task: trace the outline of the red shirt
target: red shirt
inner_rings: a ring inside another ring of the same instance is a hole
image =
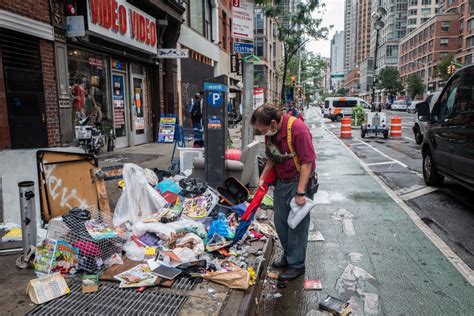
[[[308,128],[304,122],[298,119],[294,121],[292,128],[292,144],[295,151],[301,164],[312,163],[312,171],[314,171],[316,167],[316,153],[312,141],[312,136]],[[290,154],[291,152],[288,145],[287,135],[288,133],[287,128],[290,115],[283,114],[281,127],[278,133],[271,138],[272,142],[279,150],[281,154]],[[291,158],[280,164],[275,163],[275,169],[277,177],[280,179],[286,180],[294,178],[299,174],[293,159]]]

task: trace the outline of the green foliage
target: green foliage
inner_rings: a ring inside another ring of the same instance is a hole
[[[407,78],[407,92],[411,99],[415,99],[417,95],[422,95],[424,90],[424,87],[422,79],[416,74],[410,74]]]
[[[364,114],[365,114],[363,106],[360,104],[353,108],[352,122],[352,126],[360,126],[364,124],[364,119],[365,121]]]
[[[454,55],[450,54],[444,58],[439,61],[435,68],[435,72],[436,76],[440,78],[443,81],[447,81],[450,77],[451,76],[448,72],[448,68],[451,64],[451,63],[455,62],[455,58]]]
[[[403,86],[400,80],[400,76],[398,70],[394,67],[386,67],[381,70],[379,76],[379,88],[384,89],[387,91],[390,96],[394,96],[403,91]]]
[[[343,97],[347,96],[347,95],[349,91],[350,90],[343,88],[345,87],[342,87],[336,91],[336,96]]]
[[[281,92],[281,99],[284,100],[285,92],[285,84],[287,81],[288,67],[293,58],[304,45],[311,40],[327,39],[329,28],[321,26],[322,21],[322,17],[314,17],[314,11],[320,16],[325,5],[321,4],[319,0],[308,0],[297,5],[296,9],[293,13],[288,9],[283,0],[266,1],[261,0],[256,2],[263,8],[264,15],[274,19],[277,29],[277,36],[279,41],[283,44],[284,50],[282,73],[283,77],[283,82]]]

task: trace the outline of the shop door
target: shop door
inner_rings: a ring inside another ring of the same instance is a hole
[[[146,113],[148,105],[146,101],[145,88],[145,76],[141,75],[132,74],[131,83],[131,93],[132,101],[131,99],[132,108],[131,114],[133,128],[132,129],[132,141],[133,145],[143,144],[147,142],[146,131]]]
[[[116,137],[115,142],[115,148],[121,148],[128,147],[129,145],[130,121],[126,119],[129,117],[128,110],[128,99],[126,96],[126,75],[122,73],[117,72],[113,72],[112,77],[112,94],[113,92],[112,100],[115,134]]]
[[[45,101],[38,39],[2,29],[0,29],[5,34],[0,37],[0,57],[3,63],[9,124],[11,136],[11,144],[13,149],[47,147],[48,144],[45,105]]]

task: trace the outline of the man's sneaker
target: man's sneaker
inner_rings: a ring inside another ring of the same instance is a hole
[[[284,271],[284,272],[280,274],[278,280],[283,281],[289,281],[293,280],[302,275],[304,275],[305,271],[305,268],[299,268],[301,269],[293,268],[289,268]]]
[[[279,259],[281,260],[275,261],[271,264],[272,268],[279,269],[287,268],[288,266],[288,265],[287,261],[283,258]]]

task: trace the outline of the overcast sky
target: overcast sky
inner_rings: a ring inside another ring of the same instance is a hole
[[[318,41],[312,41],[305,46],[310,51],[320,54],[325,57],[330,57],[330,40],[336,31],[340,31],[344,30],[344,0],[322,0],[321,2],[326,3],[326,11],[323,16],[323,26],[334,25],[328,37],[328,40]]]

